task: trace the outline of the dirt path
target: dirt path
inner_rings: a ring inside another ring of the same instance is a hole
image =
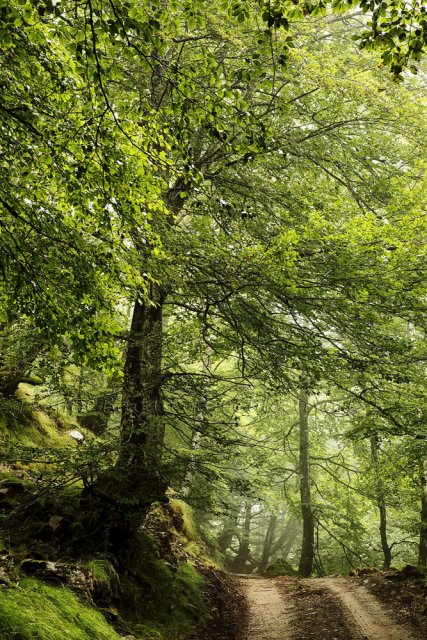
[[[361,634],[365,638],[369,640],[415,640],[415,636],[410,633],[408,629],[397,625],[391,617],[391,613],[386,610],[366,588],[361,585],[355,584],[347,578],[330,578],[317,581],[341,601],[346,609],[349,619]]]
[[[240,583],[247,596],[249,611],[248,627],[242,640],[418,640],[422,637],[406,627],[399,626],[393,618],[391,613],[362,585],[349,578],[332,578],[303,580],[295,578],[268,579],[251,577],[240,579]]]
[[[244,640],[287,640],[292,638],[291,631],[291,618],[290,613],[293,605],[285,601],[274,580],[259,578],[242,578],[240,582],[246,594],[248,600],[249,610],[248,628],[244,636]]]

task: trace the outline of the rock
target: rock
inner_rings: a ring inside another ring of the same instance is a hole
[[[117,609],[113,607],[108,607],[110,608],[102,608],[101,611],[105,617],[109,622],[114,622],[118,620],[119,616],[118,610]]]
[[[289,562],[282,558],[279,558],[266,569],[265,575],[273,577],[278,576],[292,576],[297,575],[297,572],[292,566]]]
[[[0,587],[2,587],[9,586],[11,583],[11,581],[9,577],[3,567],[0,567]]]
[[[402,573],[405,577],[410,578],[420,578],[424,577],[424,574],[420,572],[418,568],[415,566],[411,565],[407,565],[402,569]]]
[[[0,507],[6,510],[13,509],[23,503],[28,493],[27,489],[22,481],[18,479],[10,479],[0,482]]]
[[[396,582],[412,579],[417,579],[424,578],[424,574],[419,571],[418,568],[412,565],[406,565],[403,569],[394,573],[385,576],[385,579],[392,581],[398,581]]]
[[[69,430],[71,431],[67,431],[67,434],[76,441],[80,443],[82,443],[84,440],[84,436],[80,431],[76,430]]]
[[[38,560],[31,558],[27,558],[21,564],[21,570],[25,573],[42,579],[53,580],[79,588],[88,589],[92,588],[93,579],[89,570],[76,564],[72,564],[57,562],[46,560]]]
[[[103,414],[99,412],[94,411],[89,413],[83,414],[78,415],[78,422],[85,428],[90,430],[96,435],[102,435],[105,431],[107,427],[108,421],[107,417]]]
[[[28,574],[35,575],[41,571],[46,570],[46,561],[29,558],[22,562],[20,567],[22,571]]]
[[[60,516],[54,515],[56,516],[51,516],[49,520],[49,525],[55,532],[57,528],[58,528],[64,519],[62,516]]]

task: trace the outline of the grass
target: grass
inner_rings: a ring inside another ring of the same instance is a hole
[[[68,640],[119,640],[120,636],[106,621],[100,612],[83,604],[72,591],[65,587],[49,585],[35,579],[28,578],[20,581],[19,585],[0,591],[0,637],[5,640]]]
[[[94,580],[96,584],[108,586],[113,582],[117,582],[119,579],[119,577],[116,570],[112,564],[108,559],[100,558],[94,558],[88,563],[88,567],[92,574]]]

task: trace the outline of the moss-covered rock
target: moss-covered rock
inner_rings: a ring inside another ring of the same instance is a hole
[[[269,565],[264,575],[271,577],[282,576],[293,576],[297,575],[297,572],[288,561],[282,558],[279,558],[273,563]]]

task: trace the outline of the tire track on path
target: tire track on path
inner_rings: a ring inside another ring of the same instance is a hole
[[[325,588],[341,601],[346,610],[349,619],[365,640],[416,640],[416,637],[408,629],[398,625],[392,618],[392,613],[388,612],[370,592],[363,585],[354,584],[347,578],[327,578],[316,580],[316,583]]]

